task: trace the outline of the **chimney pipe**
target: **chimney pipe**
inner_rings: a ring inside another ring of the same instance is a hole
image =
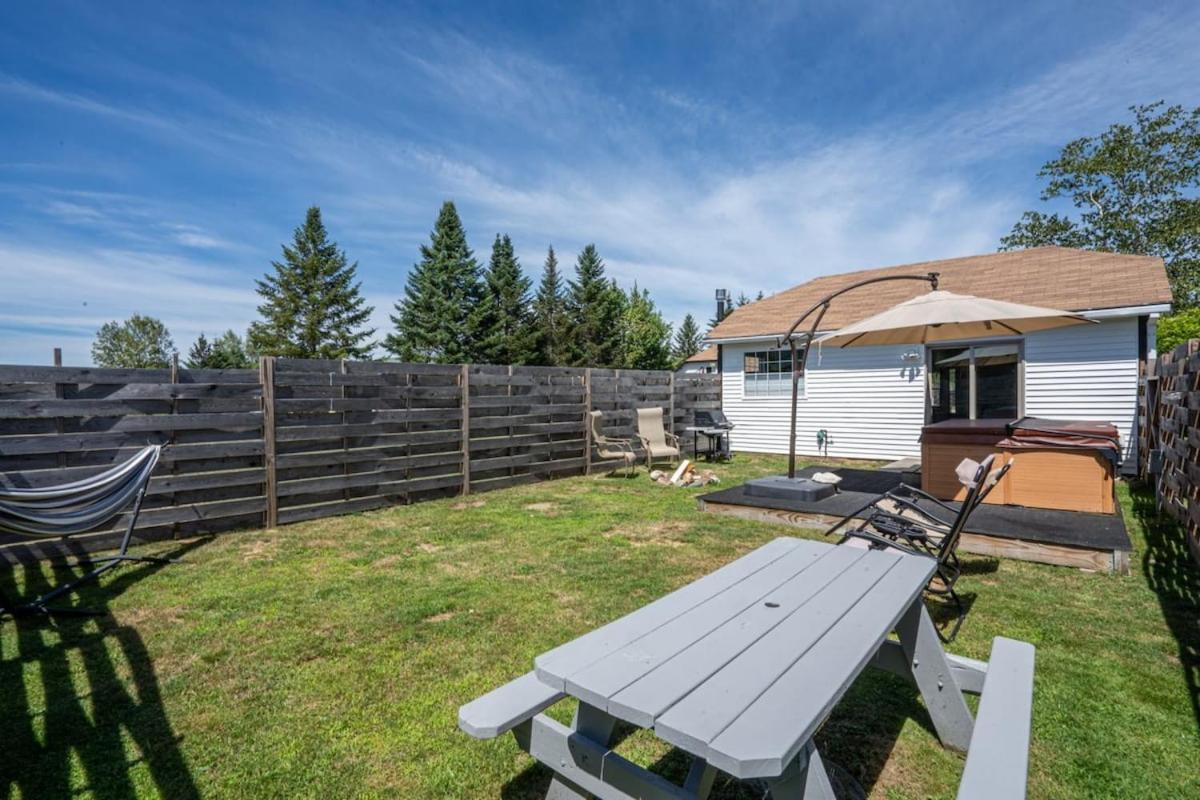
[[[726,316],[728,301],[728,292],[724,289],[718,289],[715,291],[716,307],[716,317],[717,321],[721,320]]]

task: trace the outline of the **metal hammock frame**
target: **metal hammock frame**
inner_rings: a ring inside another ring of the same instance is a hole
[[[0,591],[0,615],[66,614],[97,615],[105,612],[81,608],[49,607],[49,602],[127,562],[164,564],[177,563],[175,559],[129,555],[128,550],[150,479],[161,454],[161,445],[149,445],[125,462],[91,477],[55,486],[22,488],[0,486],[0,531],[31,538],[60,538],[90,531],[116,518],[133,502],[132,511],[117,553],[83,563],[96,566],[88,572],[24,604],[15,604]]]

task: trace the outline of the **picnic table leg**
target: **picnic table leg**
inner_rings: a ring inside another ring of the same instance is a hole
[[[716,776],[716,769],[707,763],[705,759],[697,757],[693,757],[692,763],[683,786],[684,790],[691,793],[699,800],[706,800],[710,792]]]
[[[836,796],[822,760],[814,744],[810,741],[780,778],[768,780],[771,800],[836,800]]]
[[[897,623],[896,631],[914,681],[920,692],[939,738],[944,746],[965,753],[968,749],[974,724],[937,632],[922,599],[919,595]]]
[[[617,720],[610,715],[588,704],[581,702],[577,708],[571,726],[572,730],[605,747],[611,745]],[[545,800],[590,800],[593,796],[557,775],[551,781]]]

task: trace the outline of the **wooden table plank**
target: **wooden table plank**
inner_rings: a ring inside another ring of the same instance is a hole
[[[759,601],[743,613],[719,626],[670,659],[613,695],[608,704],[608,712],[642,727],[652,727],[656,719],[674,704],[729,663],[739,654],[788,618],[789,612],[802,606],[866,554],[863,550],[823,546],[824,554],[820,562],[821,572],[818,577],[815,569],[809,570],[771,591],[770,600],[780,607],[772,608]]]
[[[610,697],[635,680],[654,669],[716,628],[761,602],[765,596],[802,574],[809,581],[820,580],[822,556],[831,555],[830,548],[814,542],[803,542],[792,551],[751,576],[714,595],[657,629],[612,652],[575,674],[567,677],[566,691],[579,699],[606,710]],[[807,577],[814,571],[819,574],[811,578]]]
[[[931,573],[932,561],[907,555],[883,576],[858,601],[777,680],[713,739],[706,751],[710,763],[740,778],[778,776],[815,732],[877,650],[902,614],[918,599]]]
[[[902,561],[903,555],[886,551],[866,551],[863,557],[810,600],[787,613],[783,608],[777,609],[785,619],[658,718],[654,726],[659,737],[696,755],[704,756],[712,742],[829,631],[838,627],[849,610]],[[883,630],[889,620],[879,620],[877,627]],[[830,669],[840,666],[831,662]]]
[[[768,566],[800,545],[800,540],[782,537],[630,614],[543,654],[534,659],[537,676],[548,685],[564,691],[567,678],[615,650],[664,625],[715,594]]]

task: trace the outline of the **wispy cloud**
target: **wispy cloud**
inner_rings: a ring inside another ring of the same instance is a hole
[[[1160,98],[1200,105],[1199,13],[1183,13],[1150,13],[1037,72],[1001,85],[832,127],[759,99],[750,85],[723,94],[691,81],[661,82],[632,68],[621,86],[521,41],[380,13],[368,22],[350,15],[303,16],[233,35],[231,57],[264,82],[247,92],[237,85],[116,61],[121,85],[145,86],[144,92],[67,89],[10,72],[0,74],[0,97],[71,114],[83,125],[103,123],[162,149],[170,177],[159,177],[133,153],[120,180],[56,181],[33,159],[15,153],[0,166],[0,208],[12,211],[0,229],[0,326],[24,335],[0,335],[0,361],[37,356],[46,336],[75,336],[74,356],[82,360],[96,323],[138,311],[163,317],[182,348],[200,331],[243,330],[254,315],[253,278],[262,273],[309,202],[322,205],[331,233],[361,265],[361,277],[381,328],[443,198],[457,200],[476,248],[485,249],[496,231],[512,233],[527,270],[536,271],[551,241],[564,261],[587,242],[596,242],[620,282],[648,287],[673,321],[690,312],[707,319],[714,287],[769,293],[830,271],[989,251],[1029,202],[1029,181],[1041,160],[1069,138],[1102,129],[1130,104]],[[730,33],[748,60],[762,36]],[[756,29],[783,29],[794,10]],[[175,186],[176,174],[191,169],[192,185]],[[80,175],[96,151],[73,163]],[[620,59],[599,45],[596,58]],[[102,77],[104,60],[87,66]]]

